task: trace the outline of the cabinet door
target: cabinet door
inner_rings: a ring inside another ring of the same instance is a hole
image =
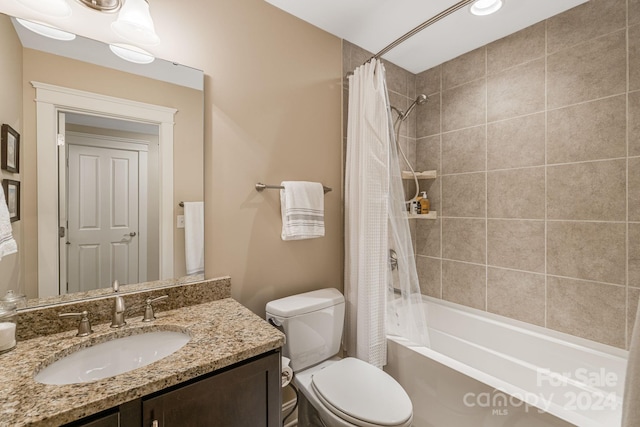
[[[119,413],[115,412],[108,415],[100,415],[86,418],[82,420],[66,425],[65,427],[120,427],[119,418]]]
[[[274,353],[251,361],[225,371],[148,399],[143,399],[143,427],[280,427],[281,419],[280,353]]]

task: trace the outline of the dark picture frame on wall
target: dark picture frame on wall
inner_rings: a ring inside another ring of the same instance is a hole
[[[18,173],[19,171],[19,167],[20,137],[19,133],[12,128],[8,124],[3,124],[1,128],[1,144],[0,149],[1,153],[0,158],[1,163],[0,168],[9,172]]]
[[[7,179],[2,180],[2,185],[9,213],[10,221],[13,222],[20,220],[20,183],[21,182]]]
[[[0,145],[0,149],[1,153],[0,158],[1,163],[0,167],[7,171],[16,173],[20,172],[20,134],[7,124],[3,124],[0,131],[2,134],[2,145]]]

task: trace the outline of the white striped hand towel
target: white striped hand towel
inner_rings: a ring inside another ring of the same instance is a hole
[[[9,255],[17,252],[17,245],[12,235],[12,227],[3,189],[0,186],[0,261],[3,256]]]
[[[325,231],[324,224],[324,194],[323,185],[319,183],[300,181],[285,181],[280,184],[285,188],[280,191],[282,222],[282,240],[297,240],[315,238],[324,236]]]

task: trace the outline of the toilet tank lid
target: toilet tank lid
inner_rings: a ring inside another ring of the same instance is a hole
[[[331,288],[327,288],[295,295],[268,302],[266,306],[266,314],[285,318],[292,317],[311,312],[321,310],[328,307],[340,304],[344,304],[344,297],[338,289]]]

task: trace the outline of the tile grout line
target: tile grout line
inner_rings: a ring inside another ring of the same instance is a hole
[[[442,172],[443,151],[442,142],[443,116],[442,112],[443,110],[443,77],[442,73],[443,68],[441,65],[438,70],[439,76],[439,144],[439,159],[438,164],[440,175]],[[443,256],[443,225],[444,221],[440,219],[439,227],[440,239],[440,275],[439,279],[440,285],[440,298],[444,300],[444,282],[443,275],[444,275],[442,258]],[[444,204],[443,181],[441,177],[439,180],[440,204],[441,215],[444,211]]]
[[[501,266],[499,265],[486,265],[482,263],[449,258],[441,258],[424,255],[419,255],[420,257],[439,260],[454,263],[484,267],[514,272],[539,276],[547,276],[555,278],[601,285],[612,286],[619,288],[626,288],[625,284],[607,282],[603,281],[567,276],[551,274],[546,274],[541,272],[537,272]]]
[[[570,166],[588,164],[619,161],[625,161],[629,158],[625,156],[623,157],[618,157],[602,159],[585,160],[573,162],[558,163],[546,164],[546,158],[545,160],[545,164],[508,168],[493,169],[485,171],[481,170],[462,172],[442,174],[440,176],[455,176],[485,173],[489,173],[525,170],[528,169],[545,168],[549,167],[550,168],[566,166]],[[547,125],[545,119],[545,135]],[[546,134],[545,136],[545,147],[546,145]],[[546,156],[546,146],[545,148],[545,158]],[[635,158],[640,156],[630,156]]]
[[[575,220],[567,219],[554,219],[534,218],[517,218],[495,217],[489,217],[486,219],[493,221],[510,221],[533,222],[541,222],[545,221],[551,223],[578,223],[615,224],[625,224],[628,222],[624,220],[597,220],[579,219]],[[452,216],[440,216],[440,218],[467,220],[483,220],[483,217],[474,217]],[[633,221],[628,221],[631,223],[638,223]]]
[[[484,119],[485,153],[484,171],[485,185],[485,211],[484,215],[485,225],[485,306],[485,311],[489,311],[489,293],[488,289],[489,285],[488,252],[489,248],[488,241],[488,181],[488,49],[485,45],[484,49],[485,59],[485,73],[484,77],[485,87],[485,115]]]
[[[547,178],[548,172],[547,168],[548,132],[548,45],[548,20],[545,20],[545,51],[544,78],[545,76],[544,89],[545,106],[544,117],[544,322],[544,326],[548,328],[548,307],[549,303],[548,298],[548,249],[547,245],[548,237],[548,191]]]
[[[630,302],[629,293],[629,214],[629,126],[629,100],[630,78],[630,61],[629,38],[629,0],[626,0],[626,23],[625,41],[626,55],[626,99],[625,132],[626,154],[627,157],[626,162],[625,179],[626,177],[625,188],[626,218],[625,241],[625,289],[624,328],[624,336],[625,348],[628,349],[630,344],[629,339],[629,306]]]

